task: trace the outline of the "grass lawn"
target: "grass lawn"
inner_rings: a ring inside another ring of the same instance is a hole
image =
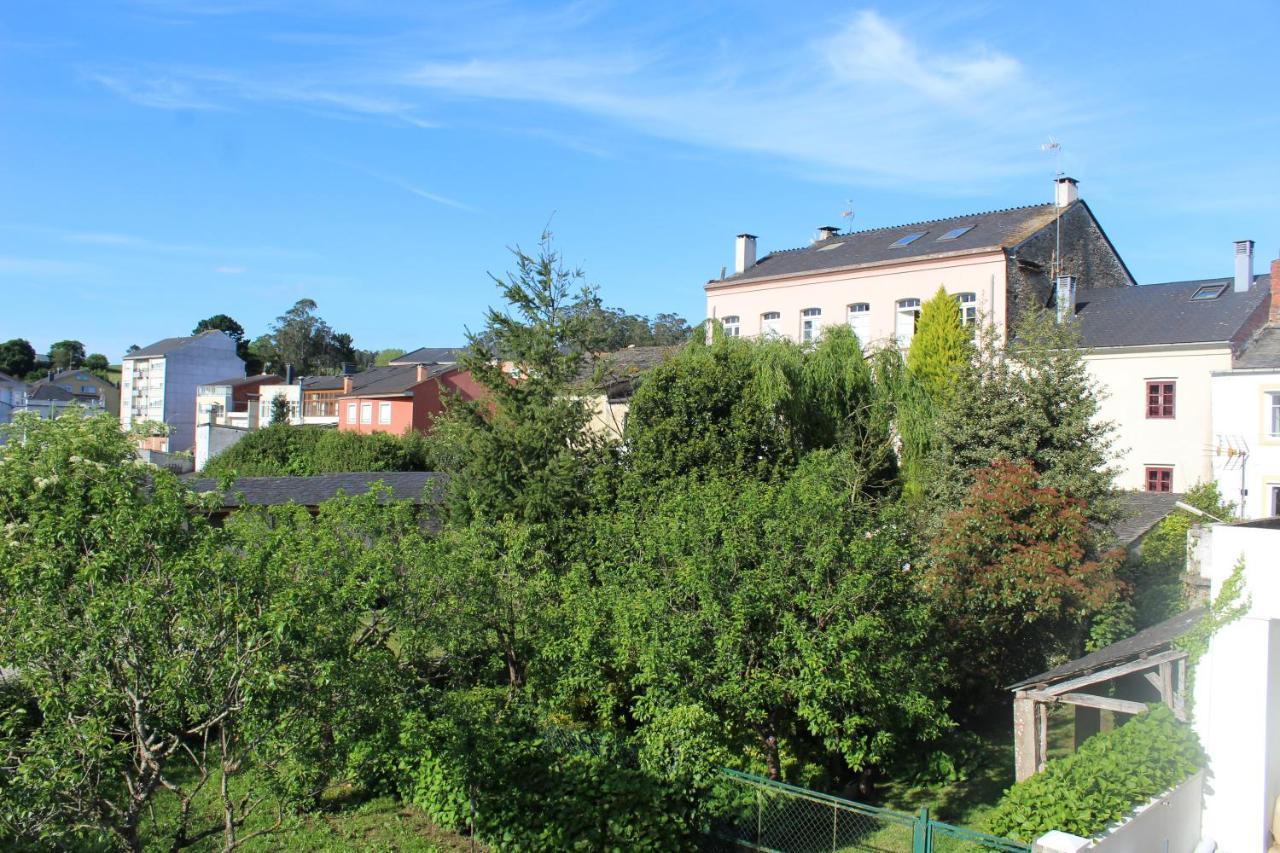
[[[484,850],[483,846],[457,834],[437,828],[417,809],[405,806],[391,797],[379,797],[357,804],[333,800],[325,810],[303,815],[285,815],[279,830],[250,839],[244,849],[256,851],[306,850],[333,853],[340,851],[393,851],[397,853],[433,853],[437,851],[459,851]],[[143,839],[148,850],[168,850],[178,809],[177,798],[166,792],[157,796],[152,816],[143,820]],[[194,808],[193,831],[220,824],[220,806],[217,795],[217,780],[212,778],[198,798]],[[275,823],[278,813],[273,802],[264,802],[239,832],[240,836]],[[254,781],[251,772],[234,778],[232,792],[241,796]],[[219,833],[190,848],[196,851],[221,850],[222,840]]]
[[[966,827],[977,828],[983,816],[998,802],[1004,791],[1014,783],[1014,752],[1012,732],[1012,709],[1007,713],[993,714],[978,730],[963,738],[953,738],[954,751],[959,757],[957,770],[946,778],[933,779],[907,778],[890,779],[880,785],[877,805],[914,813],[927,806],[935,819]],[[1049,759],[1061,757],[1073,751],[1074,717],[1071,707],[1058,706],[1049,708]]]

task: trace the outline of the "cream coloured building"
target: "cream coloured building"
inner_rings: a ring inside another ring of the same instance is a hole
[[[1079,198],[1075,180],[1063,177],[1056,181],[1054,202],[850,233],[823,227],[811,245],[756,257],[756,237],[747,233],[737,236],[734,274],[706,283],[707,316],[720,322],[729,335],[778,335],[802,342],[814,339],[826,325],[848,324],[866,345],[894,340],[902,347],[909,345],[921,304],[943,288],[958,299],[968,323],[985,316],[1004,332],[1024,309],[1054,305],[1056,279],[1070,276],[1079,292],[1133,285],[1134,280],[1086,203]]]

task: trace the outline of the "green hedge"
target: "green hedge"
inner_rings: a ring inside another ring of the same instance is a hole
[[[363,434],[339,431],[333,428],[306,426],[273,425],[247,435],[239,442],[211,460],[201,472],[202,476],[219,477],[226,475],[249,476],[297,476],[358,471],[433,471],[429,439],[420,433],[410,432],[402,436],[381,433]]]
[[[1205,756],[1193,730],[1177,720],[1166,706],[1159,705],[1112,731],[1093,736],[1069,757],[1049,762],[1042,772],[1011,787],[986,819],[986,831],[1030,842],[1043,833],[1056,829],[1091,838],[1131,813],[1133,809],[1181,783],[1204,766]]]
[[[557,730],[516,705],[503,705],[505,693],[476,692],[452,695],[428,712],[411,714],[402,729],[400,797],[422,809],[437,826],[470,833],[500,851],[567,850],[691,850],[710,825],[706,815],[708,786],[692,775],[666,776],[643,766],[627,743],[607,733]]]

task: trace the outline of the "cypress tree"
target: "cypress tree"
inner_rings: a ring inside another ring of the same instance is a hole
[[[951,399],[961,370],[972,358],[973,347],[971,336],[962,324],[959,305],[941,286],[933,297],[923,304],[917,326],[907,356],[908,369],[936,404],[943,405]]]

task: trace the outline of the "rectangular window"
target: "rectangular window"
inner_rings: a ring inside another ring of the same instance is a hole
[[[1175,382],[1171,380],[1159,380],[1146,382],[1146,418],[1151,419],[1170,419],[1175,417]]]
[[[736,315],[730,315],[723,318],[722,324],[726,337],[736,337],[740,336],[740,318]]]
[[[771,338],[778,337],[780,333],[780,312],[767,312],[761,315],[761,338]]]
[[[391,421],[392,404],[389,402],[379,402],[378,423],[381,425],[389,425]]]
[[[816,340],[819,334],[821,313],[821,308],[808,308],[802,310],[801,327],[801,341],[804,343],[810,343]]]
[[[372,402],[362,402],[360,405],[360,424],[372,424]]]
[[[355,424],[357,419],[357,404],[353,402],[347,404],[347,415],[346,419],[348,424]]]
[[[1270,513],[1272,517],[1280,516],[1280,486],[1273,485],[1269,487],[1270,501]]]
[[[963,326],[974,326],[977,322],[977,303],[976,294],[972,293],[962,293],[954,296],[960,308],[961,320]]]
[[[895,324],[895,334],[899,348],[905,349],[909,346],[914,335],[920,312],[921,300],[917,298],[906,298],[898,301]]]
[[[1150,492],[1173,492],[1172,485],[1173,467],[1167,467],[1147,466],[1145,470],[1146,490]]]
[[[1267,415],[1268,433],[1270,437],[1276,438],[1280,438],[1280,392],[1271,392],[1267,394]]]
[[[864,348],[870,339],[870,307],[868,303],[855,303],[848,306],[848,325]]]

